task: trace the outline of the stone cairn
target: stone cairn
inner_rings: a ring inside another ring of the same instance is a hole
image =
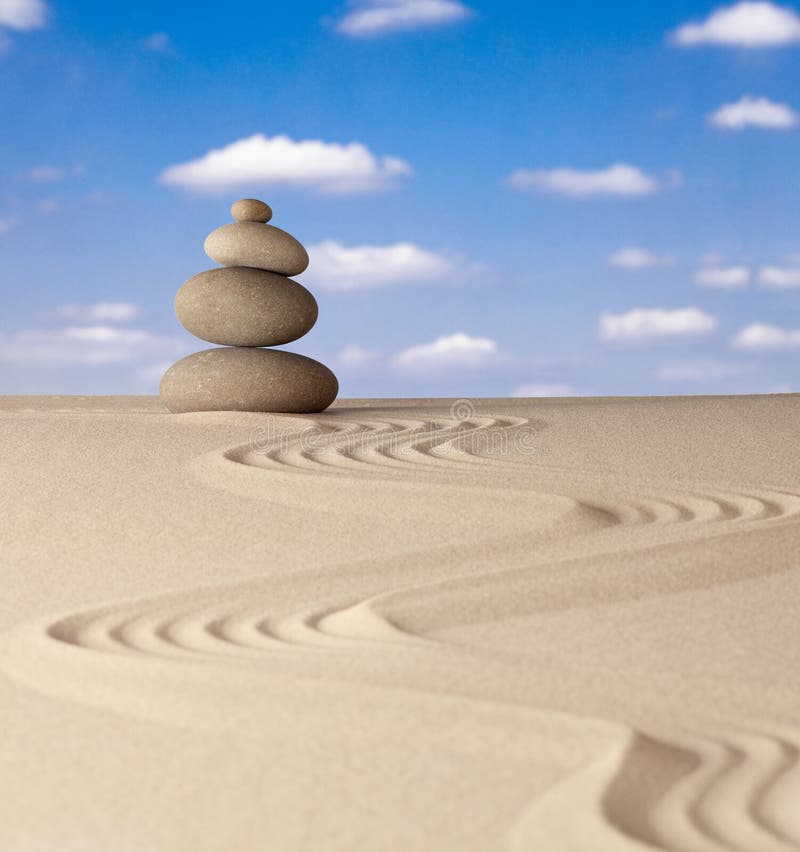
[[[230,208],[235,222],[216,229],[205,240],[204,248],[208,256],[223,266],[205,271],[189,279],[178,291],[174,309],[181,324],[196,337],[219,346],[189,355],[172,365],[161,379],[160,397],[171,412],[226,410],[298,413],[320,412],[331,404],[338,393],[338,380],[328,368],[311,358],[267,347],[289,343],[305,335],[317,321],[318,307],[312,293],[288,276],[301,274],[310,262],[305,248],[289,233],[268,224],[273,212],[266,203],[253,199],[241,199]]]

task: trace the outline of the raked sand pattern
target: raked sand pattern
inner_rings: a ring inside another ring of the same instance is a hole
[[[18,770],[5,785],[51,801],[20,804],[0,831],[0,848],[40,849],[58,835],[67,849],[221,849],[319,850],[745,850],[800,850],[800,640],[795,617],[800,591],[800,467],[793,449],[800,399],[787,397],[544,401],[343,402],[314,417],[201,412],[167,417],[151,399],[6,399],[2,415],[9,470],[4,634],[0,642],[4,705],[18,736],[0,758]],[[48,765],[35,780],[24,760],[47,741]],[[76,769],[76,740],[91,755],[90,768]],[[61,717],[71,720],[72,740],[64,741]]]

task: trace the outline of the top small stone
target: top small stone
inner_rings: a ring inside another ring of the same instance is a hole
[[[252,222],[265,223],[269,222],[272,217],[272,210],[269,205],[259,200],[246,198],[238,200],[232,205],[231,210],[232,217],[237,221],[242,222],[247,221]]]

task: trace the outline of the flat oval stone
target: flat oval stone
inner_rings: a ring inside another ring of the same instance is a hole
[[[269,205],[259,200],[247,198],[236,201],[231,208],[231,214],[234,219],[238,221],[249,221],[265,223],[269,221],[272,217],[272,210]]]
[[[253,348],[223,348],[209,349],[189,355],[171,366],[161,380],[160,397],[170,412],[211,411],[227,410],[284,413],[310,413],[322,411],[332,403],[338,394],[338,382],[334,374],[322,364],[308,357],[280,350]]]
[[[202,340],[221,345],[256,347],[281,345],[302,337],[313,327],[318,315],[318,306],[312,294],[303,286],[287,277],[255,268],[235,266],[212,269],[202,272],[186,281],[177,293],[174,304],[177,318],[189,332]]]
[[[297,240],[285,231],[270,225],[248,221],[229,223],[215,230],[205,240],[204,247],[206,254],[217,262],[225,266],[247,266],[261,269],[287,276],[300,274],[308,267],[309,259],[306,250]]]

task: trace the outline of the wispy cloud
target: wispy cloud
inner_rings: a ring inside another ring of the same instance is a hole
[[[695,307],[688,307],[680,309],[644,308],[636,308],[620,314],[605,312],[599,318],[599,336],[602,341],[634,341],[644,342],[662,339],[699,336],[713,332],[718,324],[716,318]]]
[[[473,13],[470,8],[457,0],[357,0],[351,4],[351,9],[336,23],[336,29],[345,35],[356,38],[376,37],[390,32],[414,30],[451,24],[471,17]]]
[[[468,368],[481,367],[498,361],[500,357],[496,341],[485,337],[474,337],[462,332],[442,336],[431,342],[413,346],[399,352],[393,359],[395,366],[402,370],[413,371],[434,370],[459,367]]]
[[[754,351],[765,350],[779,350],[800,348],[800,329],[786,329],[767,323],[753,323],[740,330],[733,341],[733,346],[739,349]]]
[[[305,189],[331,194],[346,194],[382,190],[395,184],[397,180],[412,173],[411,167],[404,161],[392,156],[377,156],[361,143],[338,144],[315,140],[296,141],[284,135],[272,137],[256,134],[207,153],[200,158],[172,166],[163,171],[159,179],[162,184],[199,193],[222,193],[238,189],[260,187],[285,187]]]
[[[704,287],[722,289],[739,289],[747,287],[751,279],[751,270],[746,266],[737,265],[726,267],[706,267],[697,270],[694,276],[695,283]]]
[[[0,235],[7,234],[12,228],[16,226],[17,220],[15,217],[8,216],[4,217],[0,217]]]
[[[69,365],[99,366],[118,363],[133,363],[152,358],[183,354],[186,350],[186,343],[180,339],[155,335],[146,329],[134,328],[123,328],[107,325],[91,325],[87,326],[68,326],[63,328],[22,330],[13,333],[0,335],[0,361],[30,365],[34,364],[54,366]]]
[[[733,5],[716,9],[703,21],[684,24],[673,33],[672,39],[676,44],[687,47],[702,45],[716,45],[746,48],[760,48],[779,47],[800,41],[800,18],[793,9],[776,5],[770,2],[740,2]]]
[[[457,269],[457,263],[444,255],[411,243],[406,242],[383,246],[360,245],[348,247],[334,240],[327,240],[309,247],[310,265],[309,270],[304,276],[304,280],[322,289],[345,291],[379,288],[396,284],[415,283],[428,283],[443,280]]]
[[[336,357],[337,362],[346,369],[356,369],[365,367],[372,364],[381,359],[382,353],[376,349],[371,349],[355,344],[349,344],[342,349]]]
[[[603,196],[634,197],[650,195],[659,191],[662,187],[658,180],[634,166],[619,163],[602,170],[580,170],[572,168],[557,168],[549,170],[519,170],[511,174],[507,179],[507,185],[516,190],[529,190],[581,199]]]
[[[634,271],[675,265],[675,258],[667,255],[659,255],[647,249],[634,247],[625,247],[611,254],[608,261],[609,266]]]
[[[0,26],[23,31],[43,28],[47,23],[49,11],[47,5],[41,0],[0,0]]]
[[[709,123],[720,129],[732,131],[740,131],[750,127],[772,130],[787,130],[797,125],[800,117],[796,111],[786,104],[775,102],[763,97],[753,97],[745,94],[739,101],[724,104],[709,116]]]
[[[758,281],[761,286],[774,289],[787,289],[800,287],[800,267],[765,266],[760,269],[758,275]]]
[[[81,305],[77,304],[66,304],[56,308],[56,314],[65,319],[81,322],[96,323],[109,323],[127,322],[140,316],[142,312],[139,306],[130,302],[118,301],[101,301],[90,304]]]
[[[156,32],[140,40],[140,45],[143,50],[156,53],[166,53],[170,51],[172,47],[172,42],[169,35],[164,32]]]
[[[42,164],[34,167],[19,175],[19,179],[43,183],[62,181],[66,175],[66,171],[63,167],[58,167],[46,164]]]

